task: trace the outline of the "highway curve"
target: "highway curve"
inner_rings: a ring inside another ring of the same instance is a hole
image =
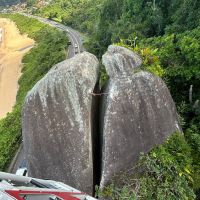
[[[79,53],[83,52],[85,50],[83,46],[83,40],[79,32],[69,27],[57,22],[44,18],[23,13],[19,13],[24,15],[26,15],[25,16],[37,19],[42,22],[54,27],[60,30],[65,32],[69,39],[71,43],[71,45],[69,45],[68,52],[68,58],[70,58]]]

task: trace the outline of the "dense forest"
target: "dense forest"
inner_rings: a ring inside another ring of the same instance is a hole
[[[184,135],[176,134],[163,145],[156,148],[146,156],[142,156],[141,160],[138,165],[145,170],[132,178],[132,184],[125,178],[124,184],[117,184],[117,180],[105,190],[103,195],[109,196],[113,199],[147,199],[200,199],[200,104],[199,106],[200,92],[199,87],[200,81],[200,1],[196,0],[98,0],[55,0],[52,4],[35,12],[37,14],[63,23],[78,29],[89,37],[84,43],[89,51],[95,54],[100,58],[110,44],[114,43],[128,48],[139,53],[143,58],[143,68],[162,77],[170,90],[177,107],[180,119],[183,129]],[[109,78],[103,69],[101,78],[103,83]]]

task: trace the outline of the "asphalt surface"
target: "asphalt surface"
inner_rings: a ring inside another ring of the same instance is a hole
[[[23,147],[23,144],[21,144],[21,145],[12,161],[7,171],[10,173],[16,173],[17,169],[20,168],[25,168],[27,167],[26,163],[26,159],[25,154]]]
[[[29,17],[38,19],[40,21],[58,29],[65,32],[68,37],[71,44],[69,45],[68,50],[68,58],[71,58],[77,54],[78,54],[84,51],[85,50],[83,46],[83,40],[79,32],[69,27],[51,20],[39,17],[26,14],[22,14]],[[8,172],[12,173],[16,173],[17,169],[26,167],[26,158],[25,153],[23,148],[23,144],[22,143],[14,158],[8,170]],[[65,45],[68,46],[68,44]]]
[[[39,20],[40,21],[58,29],[59,30],[64,31],[68,37],[70,42],[71,42],[71,45],[69,45],[68,50],[68,58],[71,58],[77,54],[78,54],[84,51],[85,50],[83,46],[83,40],[80,33],[77,31],[69,27],[57,22],[44,18],[27,14],[21,13],[22,14],[28,17],[34,18]],[[68,44],[65,45],[68,46]]]

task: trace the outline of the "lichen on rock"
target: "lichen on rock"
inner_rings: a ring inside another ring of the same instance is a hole
[[[25,100],[23,111],[23,134],[25,150],[27,157],[29,173],[31,176],[41,178],[47,178],[64,182],[82,191],[92,194],[93,190],[93,171],[92,132],[91,128],[92,120],[91,118],[92,114],[92,97],[91,93],[93,92],[99,76],[99,63],[96,57],[90,53],[84,52],[71,59],[63,61],[55,66],[48,72],[44,78],[40,80],[28,94]]]
[[[115,77],[128,76],[132,75],[134,71],[134,69],[139,68],[142,63],[142,59],[137,54],[130,50],[126,48],[118,46],[110,45],[108,48],[108,50],[103,56],[102,60],[104,65],[105,65],[107,73],[111,78]]]
[[[103,62],[110,77],[108,84],[104,91],[104,99],[102,100],[101,117],[102,157],[101,188],[111,181],[113,176],[121,171],[123,171],[133,167],[137,162],[141,152],[148,153],[155,145],[163,143],[170,135],[176,131],[182,131],[179,123],[175,105],[168,89],[164,82],[159,78],[148,72],[141,71],[136,73],[132,73],[130,72],[141,65],[141,60],[138,55],[124,49],[123,47],[111,46],[103,57]]]

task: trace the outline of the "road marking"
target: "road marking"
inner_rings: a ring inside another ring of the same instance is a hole
[[[58,28],[65,31],[68,36],[71,36],[71,38],[73,41],[74,43],[74,40],[76,45],[77,43],[78,53],[80,53],[80,43],[81,43],[78,36],[77,36],[76,32],[71,29],[70,27],[64,26],[65,25],[58,23],[60,24],[58,25],[62,27],[57,27]],[[75,45],[73,45],[74,47],[74,55],[75,53]]]
[[[81,53],[81,47],[80,47],[82,44],[80,39],[75,30],[71,29],[71,28],[60,23],[56,22],[55,21],[40,17],[27,14],[23,13],[19,13],[28,17],[34,18],[40,21],[49,25],[58,29],[63,30],[63,29],[67,32],[66,34],[68,35],[72,42],[72,44],[77,44],[78,52],[79,53]],[[74,50],[74,55],[76,55],[75,50],[75,45],[72,45]],[[67,31],[68,29],[68,33]]]

